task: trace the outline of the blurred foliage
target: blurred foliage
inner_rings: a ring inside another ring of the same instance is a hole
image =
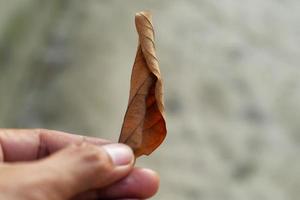
[[[64,70],[67,59],[64,52],[58,52],[62,46],[66,45],[65,39],[69,31],[69,27],[64,27],[63,31],[59,31],[60,24],[64,23],[66,12],[70,12],[71,6],[77,6],[74,0],[71,5],[69,1],[63,1],[55,0],[51,1],[37,0],[29,1],[15,1],[15,4],[9,5],[15,7],[14,13],[6,13],[10,16],[6,22],[1,25],[0,50],[0,64],[1,68],[0,83],[1,87],[0,110],[0,122],[2,127],[22,127],[39,125],[39,122],[34,121],[40,118],[46,121],[53,121],[53,116],[49,115],[47,105],[38,105],[39,101],[45,101],[43,92],[47,91],[49,85],[49,81],[54,80],[58,73]],[[4,14],[6,7],[1,7]]]

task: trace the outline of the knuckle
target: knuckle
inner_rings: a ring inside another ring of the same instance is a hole
[[[86,163],[92,164],[98,169],[100,169],[105,170],[110,168],[111,164],[111,163],[110,159],[105,150],[99,147],[89,144],[84,143],[74,148],[77,154],[78,153],[79,156],[82,161]]]
[[[40,128],[36,128],[32,130],[38,134],[43,134],[48,132],[49,130],[48,129]]]
[[[107,156],[107,159],[101,159],[97,161],[99,162],[95,163],[95,165],[96,171],[107,172],[111,171],[113,169],[112,164],[109,158]]]

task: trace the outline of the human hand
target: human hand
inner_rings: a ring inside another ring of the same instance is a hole
[[[143,199],[148,198],[155,194],[158,188],[159,179],[155,172],[148,169],[136,168],[133,166],[134,162],[134,157],[130,148],[122,144],[114,144],[108,141],[96,138],[74,135],[62,132],[42,129],[28,129],[24,130],[12,129],[0,129],[0,199],[11,200],[82,200],[105,199]]]

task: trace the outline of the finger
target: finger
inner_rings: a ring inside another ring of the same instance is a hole
[[[112,199],[119,199],[130,198],[143,199],[152,197],[157,191],[159,186],[159,178],[157,174],[151,170],[139,168],[135,168],[126,178],[110,186],[103,189],[100,189],[83,193],[71,200],[89,200]]]
[[[109,141],[97,138],[80,136],[63,132],[44,129],[0,129],[0,161],[5,161],[9,162],[14,161],[26,161],[33,160],[44,157],[71,144],[77,144],[85,142],[97,145],[101,145],[109,143]]]
[[[85,143],[78,145],[73,145],[62,150],[41,161],[41,170],[47,172],[51,178],[51,187],[54,187],[53,191],[60,191],[62,196],[66,199],[68,199],[76,195],[85,191],[97,188],[103,188],[116,182],[128,175],[133,168],[134,158],[133,152],[128,146],[121,144],[110,144],[99,147]]]

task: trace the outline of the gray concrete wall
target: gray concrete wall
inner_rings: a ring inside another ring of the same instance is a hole
[[[120,130],[123,116],[127,106],[130,73],[135,54],[137,39],[134,26],[134,13],[144,9],[152,10],[156,30],[157,48],[165,83],[168,135],[163,145],[149,157],[141,158],[137,164],[155,169],[161,174],[161,189],[154,199],[169,200],[298,200],[300,196],[300,128],[299,123],[300,103],[300,48],[299,1],[290,0],[284,1],[266,0],[238,1],[230,0],[216,1],[212,0],[170,1],[133,1],[98,1],[94,0],[78,1],[48,1],[34,0],[20,1],[14,0],[8,1],[0,0],[0,42],[1,46],[0,63],[0,123],[2,127],[43,127],[102,137],[116,141]],[[28,10],[30,14],[26,15],[27,22],[18,22],[17,15]],[[11,24],[15,19],[17,30]]]

